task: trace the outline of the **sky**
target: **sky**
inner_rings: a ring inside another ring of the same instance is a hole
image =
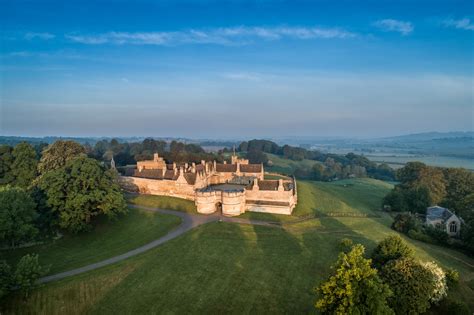
[[[305,136],[320,137],[378,137],[432,131],[474,131],[474,6],[471,1],[417,1],[413,0],[387,1],[178,1],[46,1],[0,0],[0,135],[41,136],[143,136],[229,139],[233,138]]]

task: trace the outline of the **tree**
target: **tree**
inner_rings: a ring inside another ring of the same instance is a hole
[[[419,262],[411,258],[403,258],[390,261],[382,267],[381,276],[385,283],[389,285],[394,294],[389,299],[389,304],[397,314],[417,314],[424,313],[430,306],[431,293],[433,292],[434,287],[432,274]]]
[[[14,282],[17,287],[23,292],[25,297],[28,297],[29,293],[37,286],[37,280],[48,271],[39,264],[39,258],[37,254],[29,254],[22,257],[18,263],[14,275]]]
[[[1,146],[0,147],[0,185],[9,184],[13,182],[14,180],[14,176],[12,172],[12,166],[14,159],[12,154],[13,148],[7,145],[3,145]]]
[[[7,186],[5,187],[0,187],[0,240],[2,243],[13,247],[24,242],[31,241],[37,235],[38,231],[34,225],[34,221],[36,217],[36,213],[35,211],[36,205],[30,195],[20,188]]]
[[[114,174],[111,170],[107,170],[95,160],[87,157],[80,157],[69,161],[62,168],[45,173],[39,183],[40,188],[44,190],[47,197],[48,205],[59,214],[59,223],[60,227],[76,233],[90,228],[91,219],[99,215],[105,215],[112,218],[119,214],[127,212],[125,201],[118,185],[115,180]]]
[[[249,159],[250,163],[254,163],[257,164],[261,163],[265,164],[268,162],[268,158],[266,154],[261,151],[253,149],[251,149],[247,154],[247,158]]]
[[[316,303],[316,307],[324,313],[335,314],[394,314],[387,303],[387,299],[391,296],[391,291],[389,287],[380,280],[376,269],[371,267],[371,260],[363,257],[364,249],[362,245],[358,244],[353,247],[349,253],[340,253],[337,263],[333,266],[335,273],[317,289],[321,296]]]
[[[474,208],[474,204],[469,204],[468,199],[469,194],[474,196],[474,173],[465,169],[459,168],[447,168],[443,170],[447,182],[446,187],[446,196],[441,205],[453,210],[462,217],[468,212]]]
[[[85,148],[81,145],[74,141],[69,141],[59,140],[48,146],[43,152],[42,156],[38,165],[39,172],[43,174],[49,171],[58,169],[65,165],[67,161],[78,157],[85,154]]]
[[[12,165],[12,173],[14,177],[14,184],[25,188],[29,186],[37,176],[37,167],[36,152],[33,147],[29,144],[25,142],[22,142],[14,147],[12,154],[14,158]]]
[[[12,284],[11,268],[7,263],[5,260],[1,260],[0,263],[0,299],[7,295],[10,292]]]
[[[379,268],[391,260],[402,258],[414,257],[414,253],[413,249],[409,247],[406,243],[400,236],[396,235],[392,235],[382,240],[373,251],[372,257],[373,265]]]

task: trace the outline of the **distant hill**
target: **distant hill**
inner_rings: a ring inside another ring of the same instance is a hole
[[[474,132],[469,131],[465,132],[431,132],[411,134],[398,136],[374,139],[372,140],[379,141],[396,141],[409,142],[428,141],[442,139],[451,139],[455,138],[468,139],[474,139]]]

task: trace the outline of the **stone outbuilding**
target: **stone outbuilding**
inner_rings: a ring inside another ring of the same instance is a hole
[[[437,227],[441,226],[446,231],[448,235],[454,237],[459,235],[461,228],[462,219],[448,209],[438,206],[434,206],[427,208],[425,224],[433,227]]]

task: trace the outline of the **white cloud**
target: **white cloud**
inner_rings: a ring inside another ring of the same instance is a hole
[[[444,21],[444,25],[448,27],[453,27],[457,29],[470,30],[474,30],[474,25],[469,18],[463,18],[461,19],[456,20],[452,19],[449,19]]]
[[[185,31],[157,32],[110,32],[90,35],[74,34],[66,34],[65,37],[74,42],[85,44],[126,44],[149,45],[167,45],[190,44],[208,44],[231,45],[238,45],[247,43],[253,40],[278,40],[283,38],[304,39],[313,39],[317,38],[330,39],[343,39],[356,37],[355,33],[336,28],[302,27],[255,27],[237,26],[239,27],[221,28],[202,30],[193,29]]]
[[[401,33],[403,35],[407,35],[413,32],[414,27],[413,26],[411,22],[397,20],[391,19],[382,19],[384,20],[379,20],[374,23],[375,26],[385,31],[392,31]]]
[[[263,80],[263,76],[262,75],[258,73],[238,72],[234,72],[232,73],[226,73],[222,74],[222,77],[233,80],[242,80],[246,81],[259,82]]]
[[[45,40],[49,40],[55,38],[55,35],[50,33],[45,33],[47,32],[41,33],[29,32],[24,35],[25,39],[29,40],[38,39]]]

